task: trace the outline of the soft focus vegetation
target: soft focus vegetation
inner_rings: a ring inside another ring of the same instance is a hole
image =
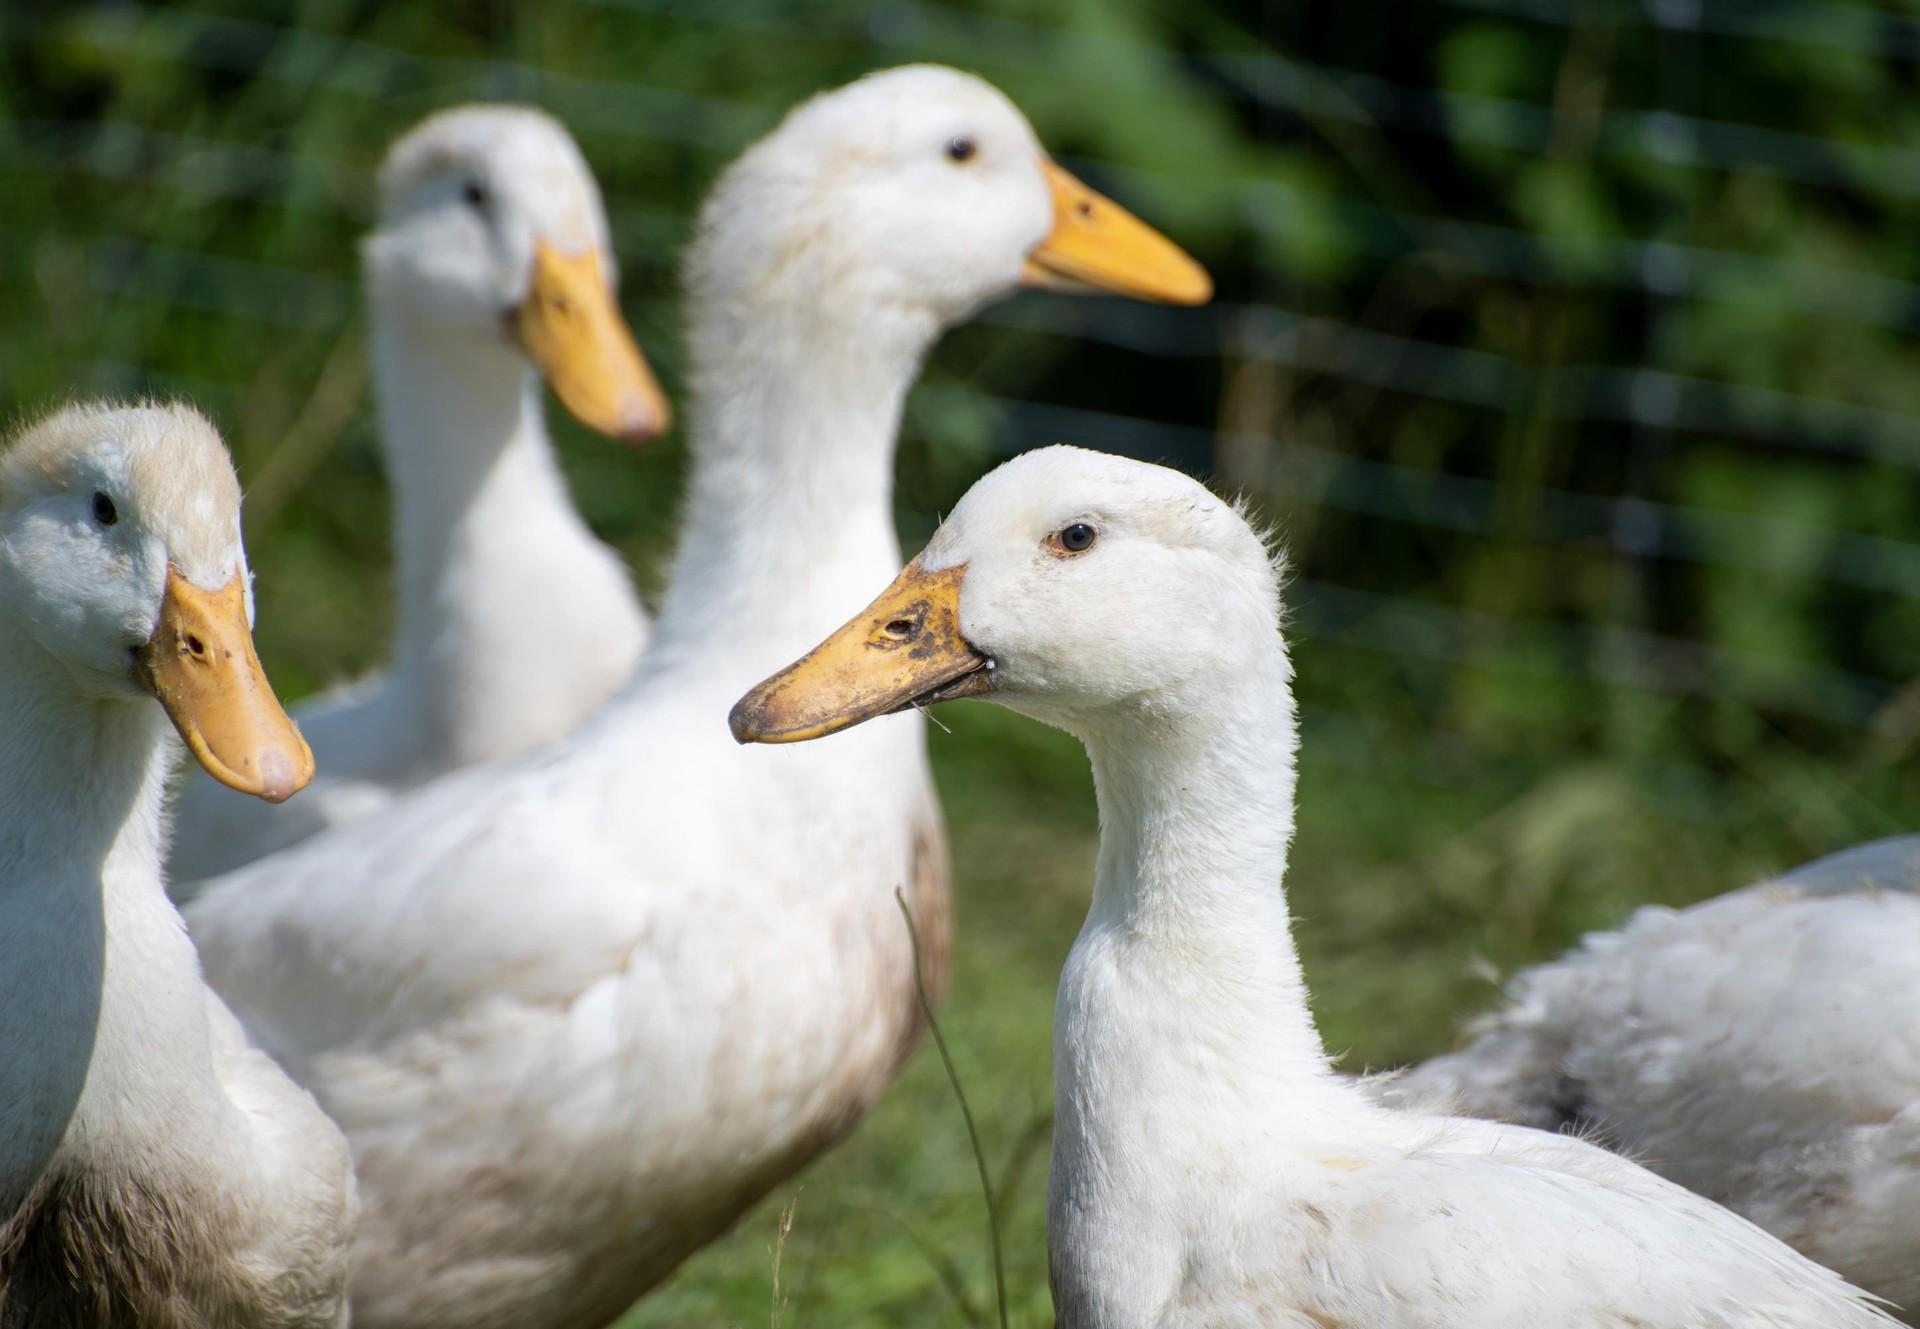
[[[1199,312],[1023,295],[948,338],[912,402],[899,468],[900,524],[911,548],[974,477],[1008,452],[1063,439],[1169,461],[1251,493],[1293,549],[1292,627],[1305,732],[1293,895],[1323,1028],[1350,1068],[1385,1066],[1438,1049],[1502,971],[1550,954],[1643,901],[1681,902],[1913,821],[1920,535],[1920,250],[1920,23],[1901,10],[1815,0],[1456,0],[1428,5],[1064,0],[759,2],[556,0],[549,4],[198,0],[183,5],[7,0],[0,12],[0,393],[15,415],[72,393],[185,393],[216,414],[247,480],[264,658],[285,692],[299,695],[383,658],[388,581],[385,498],[366,395],[354,247],[384,143],[431,108],[476,97],[536,100],[571,124],[607,191],[635,331],[675,386],[674,263],[691,208],[720,165],[801,96],[877,66],[931,58],[979,69],[1021,101],[1054,151],[1207,260],[1222,298]],[[933,743],[962,881],[959,966],[944,1022],[1005,1190],[1014,1322],[1048,1324],[1043,1225],[1052,982],[1083,910],[1096,827],[1084,762],[1073,743],[999,711],[962,706]],[[992,1311],[983,1215],[959,1114],[929,1049],[861,1131],[630,1316],[629,1325],[987,1323]],[[685,457],[679,439],[628,453],[554,416],[582,510],[655,586]],[[780,1209],[796,1207],[774,1305],[771,1265]]]

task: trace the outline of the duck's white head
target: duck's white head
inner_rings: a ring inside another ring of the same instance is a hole
[[[434,114],[394,144],[380,173],[380,224],[362,245],[370,298],[411,337],[468,343],[518,345],[574,416],[601,433],[634,439],[655,436],[667,426],[669,409],[616,304],[617,270],[599,189],[577,146],[562,126],[543,112],[524,107],[471,105]]]
[[[984,477],[964,497],[921,554],[880,597],[808,656],[755,688],[736,706],[729,720],[740,742],[788,742],[813,738],[911,706],[965,697],[988,697],[1084,736],[1117,716],[1127,724],[1169,718],[1241,691],[1236,679],[1271,681],[1276,663],[1283,669],[1275,556],[1237,510],[1179,471],[1058,445],[1024,454]]]
[[[803,312],[814,325],[838,326],[853,341],[926,340],[986,302],[1024,284],[1105,290],[1175,303],[1203,303],[1212,293],[1206,271],[1169,241],[1053,164],[1025,118],[1002,93],[976,76],[925,64],[876,73],[804,103],[732,165],[707,200],[689,266],[689,292],[710,335],[729,339],[742,334],[731,322],[763,317],[769,309]]]
[[[78,695],[100,699],[157,697],[196,757],[211,775],[234,788],[278,802],[303,788],[313,776],[312,753],[275,698],[253,649],[251,579],[242,542],[239,485],[226,450],[210,423],[185,405],[81,405],[64,409],[23,430],[0,453],[0,615],[66,670]]]

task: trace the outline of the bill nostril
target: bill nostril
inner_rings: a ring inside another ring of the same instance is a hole
[[[883,630],[891,638],[902,641],[911,639],[917,632],[918,624],[912,620],[904,618],[897,618],[886,623]]]
[[[204,658],[206,653],[204,642],[197,636],[192,634],[187,634],[184,639],[184,643],[188,652],[197,658]]]

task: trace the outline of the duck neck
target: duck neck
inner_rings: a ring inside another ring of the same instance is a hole
[[[163,1105],[206,1060],[205,997],[194,952],[161,884],[162,806],[172,752],[158,707],[139,699],[80,696],[64,667],[11,626],[0,637],[0,880],[0,931],[9,952],[0,963],[0,1041],[8,1052],[0,1090],[0,1203],[17,1200],[57,1153],[112,1135],[115,1118]]]
[[[1095,1036],[1072,1056],[1128,1058],[1126,1047],[1100,1047],[1101,1034],[1153,1042],[1168,1063],[1156,1068],[1155,1094],[1199,1093],[1212,1100],[1239,1090],[1251,1104],[1330,1081],[1325,1052],[1312,1020],[1282,885],[1293,826],[1295,726],[1287,658],[1276,634],[1270,658],[1207,690],[1203,703],[1183,712],[1179,697],[1160,696],[1119,725],[1093,727],[1088,738],[1103,829],[1094,898],[1075,953],[1096,961],[1090,972],[1133,989],[1121,1002],[1127,1010],[1152,1010],[1152,1031],[1081,1019]]]
[[[528,566],[565,569],[570,558],[598,559],[598,546],[573,509],[544,428],[538,378],[509,345],[456,340],[402,323],[389,311],[382,311],[376,294],[373,342],[381,438],[394,491],[394,547],[399,585],[394,669],[401,677],[418,677],[430,670],[488,667],[491,646],[513,637],[488,626],[491,618],[514,607],[486,588],[525,587]],[[436,694],[464,695],[442,675]]]
[[[0,893],[39,892],[50,875],[98,880],[106,865],[150,864],[157,892],[165,761],[158,709],[135,699],[103,699],[78,696],[64,668],[26,635],[11,628],[0,640],[0,801]]]
[[[844,619],[849,607],[895,574],[901,559],[891,508],[893,454],[904,399],[938,326],[897,316],[885,329],[820,316],[819,311],[755,309],[752,318],[710,308],[697,292],[692,298],[692,467],[681,538],[659,624],[657,646],[667,656],[723,649],[748,683],[805,650]]]

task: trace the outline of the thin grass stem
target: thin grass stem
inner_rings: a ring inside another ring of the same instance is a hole
[[[799,1196],[797,1192],[780,1211],[776,1233],[776,1239],[772,1252],[770,1329],[782,1329],[787,1303],[787,1298],[781,1286],[781,1269],[785,1246],[792,1229]]]
[[[997,1206],[988,1166],[974,1118],[959,1076],[932,1007],[923,975],[918,931],[910,908],[901,889],[896,886],[895,895],[907,927],[912,948],[916,993],[964,1119],[986,1206],[994,1276],[999,1329],[1008,1329],[1008,1309],[1001,1234]]]

